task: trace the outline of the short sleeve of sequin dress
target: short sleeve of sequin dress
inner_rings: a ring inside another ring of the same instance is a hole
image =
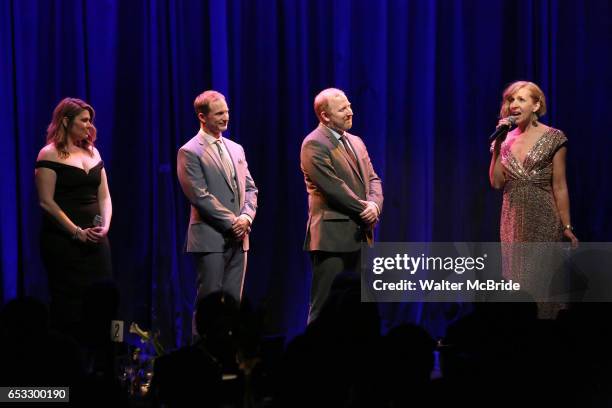
[[[47,213],[43,213],[40,243],[42,260],[48,276],[49,290],[51,298],[51,316],[53,324],[59,328],[68,328],[79,323],[85,293],[93,283],[112,278],[111,253],[107,236],[98,243],[85,243],[73,239],[72,234],[64,230],[53,217]],[[58,205],[74,223],[84,229],[93,226],[95,216],[100,214],[98,199],[98,190],[101,180],[101,173],[104,166],[102,160],[87,172],[78,167],[51,161],[37,161],[36,168],[48,168],[56,173],[56,182],[54,200]]]

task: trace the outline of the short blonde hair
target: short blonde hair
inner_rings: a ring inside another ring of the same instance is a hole
[[[335,97],[346,94],[341,90],[336,88],[328,88],[323,90],[315,97],[314,102],[314,110],[316,115],[319,120],[321,120],[321,111],[327,111],[329,107],[329,101],[331,97]]]
[[[196,97],[194,101],[194,107],[196,114],[201,113],[206,116],[210,111],[210,104],[217,100],[225,100],[224,95],[216,91],[212,90],[207,90]]]
[[[500,117],[507,117],[510,113],[510,98],[518,91],[523,88],[527,88],[534,103],[540,103],[539,109],[535,112],[538,118],[544,115],[547,111],[545,95],[539,86],[532,82],[526,81],[515,81],[506,88],[503,93],[500,111]]]

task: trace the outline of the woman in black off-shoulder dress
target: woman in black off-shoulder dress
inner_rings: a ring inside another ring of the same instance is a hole
[[[35,178],[40,204],[44,211],[40,239],[42,260],[48,275],[52,323],[57,329],[73,334],[79,327],[85,294],[93,283],[111,278],[112,272],[109,242],[107,236],[112,214],[112,205],[103,161],[94,145],[96,130],[93,124],[94,109],[80,99],[66,98],[56,106],[47,134],[47,145],[41,149],[36,164]]]

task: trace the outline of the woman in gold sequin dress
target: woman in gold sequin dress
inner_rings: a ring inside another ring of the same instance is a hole
[[[527,259],[517,259],[516,252],[510,255],[503,249],[505,243],[510,244],[533,242],[557,242],[566,239],[571,241],[573,246],[578,245],[578,240],[574,234],[570,219],[570,209],[568,189],[565,175],[566,147],[567,139],[563,132],[543,124],[538,119],[546,113],[546,101],[542,90],[532,82],[518,81],[509,85],[504,91],[501,105],[499,126],[511,124],[509,119],[512,115],[517,127],[504,137],[497,138],[491,146],[492,156],[489,173],[491,186],[497,189],[503,189],[503,201],[500,226],[500,239],[502,243],[503,267],[503,274],[506,279],[511,279],[522,284],[533,274],[543,272],[534,268],[535,264],[542,266]],[[512,248],[512,244],[505,247]]]

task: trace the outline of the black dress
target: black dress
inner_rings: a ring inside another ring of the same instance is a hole
[[[112,271],[109,240],[105,237],[97,243],[85,243],[73,238],[73,232],[67,232],[50,214],[44,212],[40,239],[42,260],[48,275],[49,290],[51,298],[51,320],[56,328],[69,331],[77,330],[81,317],[83,301],[86,293],[93,283],[111,278]],[[56,182],[54,200],[73,223],[84,229],[93,227],[94,219],[100,212],[98,201],[98,190],[101,180],[101,172],[104,165],[102,160],[87,172],[78,167],[51,161],[43,160],[36,162],[36,168],[44,167],[56,172]]]

